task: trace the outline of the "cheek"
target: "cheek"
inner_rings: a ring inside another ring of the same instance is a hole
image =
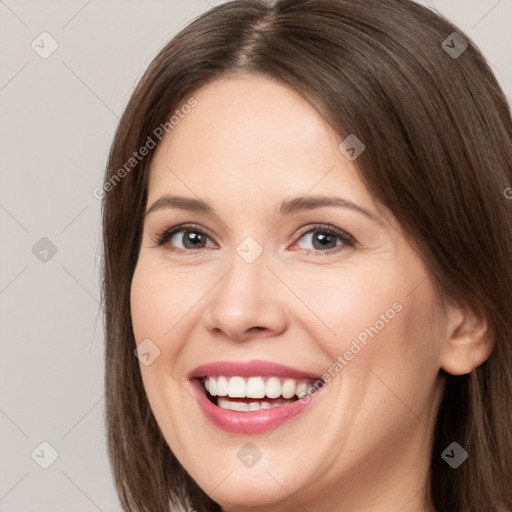
[[[436,392],[436,380],[439,374],[438,353],[439,342],[432,319],[436,301],[434,290],[430,281],[426,280],[416,287],[417,279],[402,276],[397,272],[379,280],[360,282],[358,288],[352,291],[357,300],[352,303],[347,295],[343,295],[343,305],[339,307],[343,312],[343,318],[338,327],[341,333],[344,352],[338,351],[342,356],[342,365],[337,367],[342,377],[338,382],[343,385],[345,396],[351,397],[365,409],[368,415],[371,411],[379,417],[383,428],[387,425],[391,431],[397,424],[398,418],[402,418],[405,425],[417,423],[418,419],[426,425],[429,420],[433,393]],[[369,425],[376,419],[367,417]]]
[[[201,296],[201,290],[196,286],[190,286],[190,276],[185,272],[174,272],[166,271],[159,266],[147,261],[141,261],[136,268],[132,281],[130,298],[132,323],[135,337],[137,343],[146,338],[151,338],[160,348],[171,349],[176,345],[163,342],[171,336],[171,331],[179,329],[180,323],[185,316],[197,303]]]
[[[176,409],[178,403],[189,405],[188,395],[174,375],[176,362],[184,345],[182,341],[185,337],[181,331],[185,313],[192,307],[188,304],[198,298],[187,295],[187,287],[182,284],[183,278],[178,277],[177,273],[165,272],[161,267],[146,259],[141,259],[135,270],[131,285],[130,300],[132,322],[135,340],[137,345],[148,340],[153,344],[149,351],[157,350],[158,356],[148,365],[140,363],[141,378],[152,410],[168,442],[174,445],[179,437],[176,420],[179,416]],[[172,402],[168,402],[171,396],[176,398]],[[176,291],[183,289],[183,293]]]
[[[314,280],[315,286],[302,284],[300,292],[310,299],[309,307],[320,315],[321,322],[314,319],[309,323],[315,338],[332,361],[324,370],[324,378],[333,391],[332,407],[333,417],[352,418],[359,434],[355,438],[348,434],[345,442],[357,449],[364,449],[363,442],[376,448],[382,445],[383,438],[397,439],[414,431],[419,424],[420,430],[432,419],[432,399],[437,390],[439,341],[432,320],[437,299],[431,282],[423,277],[427,274],[421,265],[409,260],[406,275],[399,264],[379,265],[362,271],[354,268],[336,272],[317,273]],[[379,423],[379,430],[371,427]],[[329,333],[326,325],[335,332]]]
[[[157,418],[161,421],[167,421],[160,415],[164,415],[168,405],[166,401],[168,396],[180,396],[184,393],[188,397],[181,384],[174,376],[183,376],[186,371],[190,370],[190,366],[184,366],[184,362],[190,361],[190,352],[194,348],[189,346],[190,330],[196,323],[201,300],[211,285],[207,279],[197,279],[192,269],[175,269],[142,255],[135,270],[131,286],[130,299],[132,323],[135,340],[137,345],[149,339],[158,355],[150,365],[140,364],[141,373],[148,397]]]
[[[170,376],[176,372],[175,365],[184,346],[185,337],[181,331],[186,320],[185,313],[191,308],[188,304],[195,297],[187,297],[187,287],[179,285],[180,278],[174,275],[171,282],[168,272],[143,259],[137,266],[132,280],[130,297],[132,325],[136,344],[144,348],[144,352],[150,352],[151,361],[147,366],[142,359],[139,365],[144,386],[153,411],[159,423],[166,423],[169,419],[166,412],[168,407],[165,397],[180,394],[182,390],[177,381]],[[176,293],[179,289],[184,289],[184,293]]]
[[[146,272],[144,266],[137,265],[132,281],[130,299],[132,324],[137,345],[143,340],[148,338],[155,342],[155,338],[160,331],[164,329],[163,322],[163,311],[161,298],[162,290],[157,284],[150,273]]]
[[[362,344],[369,338],[368,329],[375,335],[375,323],[379,334],[389,330],[389,325],[398,321],[406,301],[407,285],[392,266],[382,264],[363,267],[354,265],[337,268],[316,268],[310,272],[295,276],[293,283],[294,290],[309,310],[307,316],[302,316],[314,332],[313,337],[322,343],[333,359],[349,347],[352,340],[358,338]]]
[[[331,373],[347,372],[349,365],[356,376],[369,375],[366,370],[362,375],[358,370],[372,368],[381,369],[386,373],[400,368],[402,376],[410,375],[415,383],[419,374],[435,375],[438,370],[438,344],[432,319],[436,301],[432,283],[424,278],[426,272],[422,263],[410,257],[407,264],[407,274],[403,270],[404,265],[389,261],[357,268],[348,266],[339,270],[332,268],[318,269],[310,274],[310,279],[298,278],[295,283],[297,296],[307,298],[307,306],[311,313],[307,315],[307,324],[315,339],[320,343],[334,365],[338,361],[335,369],[331,368]]]

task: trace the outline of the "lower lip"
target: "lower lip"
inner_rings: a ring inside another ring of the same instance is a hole
[[[251,411],[243,412],[224,409],[214,404],[209,400],[204,391],[201,382],[197,379],[192,379],[191,383],[200,406],[207,419],[215,426],[229,433],[253,435],[265,433],[274,430],[287,421],[304,411],[318,396],[322,389],[320,387],[315,394],[308,395],[308,401],[297,400],[289,404],[269,409],[262,409],[255,411]]]

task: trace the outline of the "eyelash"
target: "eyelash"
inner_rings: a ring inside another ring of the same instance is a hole
[[[304,251],[308,253],[313,252],[314,254],[329,255],[341,251],[348,246],[353,247],[355,244],[355,240],[350,234],[331,225],[323,224],[307,226],[304,230],[300,230],[298,234],[298,241],[305,235],[318,231],[336,236],[342,241],[342,243],[330,249],[324,251],[311,249],[297,249],[297,251]],[[176,234],[182,231],[194,231],[206,235],[209,239],[211,235],[200,226],[195,224],[182,224],[171,228],[163,230],[156,235],[152,240],[158,247],[162,246]],[[171,252],[185,254],[191,256],[197,255],[199,251],[207,248],[191,249],[184,249],[173,247],[168,248]]]

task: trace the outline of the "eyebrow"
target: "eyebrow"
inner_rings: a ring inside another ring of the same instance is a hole
[[[363,207],[349,200],[335,196],[329,196],[312,195],[308,196],[298,197],[282,202],[279,209],[279,213],[283,216],[300,211],[305,211],[322,207],[339,207],[349,209],[364,215],[374,221],[380,224],[380,221],[376,215]]]
[[[309,196],[297,197],[283,201],[276,212],[282,216],[302,211],[306,211],[323,207],[339,207],[349,209],[363,215],[380,224],[381,222],[376,215],[359,205],[349,200],[340,197],[332,196],[311,195]],[[165,195],[156,200],[145,212],[143,216],[145,218],[153,212],[162,209],[179,209],[198,213],[209,214],[214,213],[213,207],[208,203],[200,199]]]

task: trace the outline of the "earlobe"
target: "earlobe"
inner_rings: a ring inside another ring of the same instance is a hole
[[[460,375],[467,374],[485,362],[490,355],[494,346],[494,340],[485,315],[482,310],[476,311],[467,306],[464,307],[455,307],[448,313],[443,343],[440,355],[440,368],[453,375]]]

